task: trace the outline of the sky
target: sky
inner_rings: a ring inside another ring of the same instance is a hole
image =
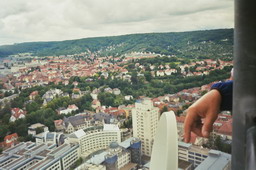
[[[4,45],[9,44],[25,42],[44,41],[56,41],[92,37],[109,36],[139,33],[166,32],[177,32],[226,28],[234,28],[234,0],[0,0],[0,45]]]

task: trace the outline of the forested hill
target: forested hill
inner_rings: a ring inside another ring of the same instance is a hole
[[[210,57],[212,58],[226,56],[232,56],[233,52],[233,29],[219,29],[217,30],[212,30],[198,31],[186,32],[156,33],[136,34],[117,36],[107,37],[87,38],[75,40],[44,42],[32,42],[0,46],[0,56],[3,57],[13,54],[29,52],[39,56],[58,55],[77,54],[83,52],[90,52],[99,54],[99,56],[108,55],[119,55],[132,52],[154,52],[159,54],[183,56],[186,57]]]

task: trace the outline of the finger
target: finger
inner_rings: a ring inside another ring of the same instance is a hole
[[[192,112],[191,112],[187,114],[185,119],[184,126],[184,138],[185,142],[189,142],[190,140],[191,135],[191,131],[193,124],[195,120],[196,115]]]
[[[202,128],[203,124],[202,123],[196,126],[193,126],[191,130],[193,133],[194,133],[198,136],[203,137],[202,132]]]
[[[201,132],[203,137],[207,137],[208,138],[210,134],[210,132],[211,132],[213,128],[213,124],[216,119],[217,119],[217,115],[216,115],[210,114],[212,115],[207,115],[207,116],[204,121],[203,127],[202,128],[202,132]]]

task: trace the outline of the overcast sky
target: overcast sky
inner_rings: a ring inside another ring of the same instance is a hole
[[[210,29],[227,28],[234,28],[234,4],[233,0],[0,0],[0,45],[24,42],[43,41],[54,41],[92,37],[119,35],[135,33],[166,32],[173,32]]]

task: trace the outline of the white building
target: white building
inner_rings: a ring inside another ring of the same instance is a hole
[[[120,143],[121,141],[121,132],[117,125],[111,124],[104,124],[104,126],[105,127],[95,128],[86,132],[85,131],[81,129],[73,133],[68,137],[68,141],[71,143],[78,143],[80,146],[80,151],[82,156],[87,156],[92,153],[98,150],[107,148],[111,142],[115,142]]]
[[[45,132],[49,131],[48,127],[40,123],[35,123],[37,124],[32,124],[32,125],[28,127],[28,134],[30,134],[34,136],[37,134],[37,129],[39,129],[43,130],[38,133]]]
[[[65,114],[65,115],[73,112],[74,111],[78,110],[79,108],[74,104],[72,105],[68,105],[67,109],[62,109],[58,110],[58,113],[61,114]]]
[[[39,134],[35,136],[36,144],[36,145],[45,144],[49,144],[47,145],[53,144],[57,146],[58,146],[62,145],[65,141],[65,136],[61,133],[52,132],[46,131],[48,132],[44,132]]]
[[[135,107],[132,111],[133,129],[133,136],[141,139],[142,145],[142,154],[147,156],[151,156],[152,149],[154,137],[155,137],[157,125],[159,118],[160,114],[158,108],[153,106],[153,103],[150,98],[145,98],[141,100],[140,100],[135,103]]]
[[[93,154],[89,160],[88,160],[83,164],[76,169],[78,170],[86,169],[91,170],[103,170],[104,168],[108,170],[111,169],[132,169],[132,165],[141,164],[141,143],[139,139],[135,138],[130,138],[119,144],[117,142],[113,142],[111,143],[106,151],[99,153]]]
[[[178,146],[178,157],[181,161],[182,160],[192,163],[194,167],[197,167],[199,165],[208,157],[209,149],[200,147],[198,146],[193,145],[189,143],[186,143],[179,141]]]
[[[43,144],[37,145],[31,142],[25,142],[27,143],[22,142],[4,151],[0,156],[0,170],[25,169],[38,170],[40,169],[51,170],[55,169],[62,170],[70,169],[73,164],[79,159],[80,155],[78,145],[74,145],[64,144],[58,147],[57,148],[55,144],[51,145]]]

